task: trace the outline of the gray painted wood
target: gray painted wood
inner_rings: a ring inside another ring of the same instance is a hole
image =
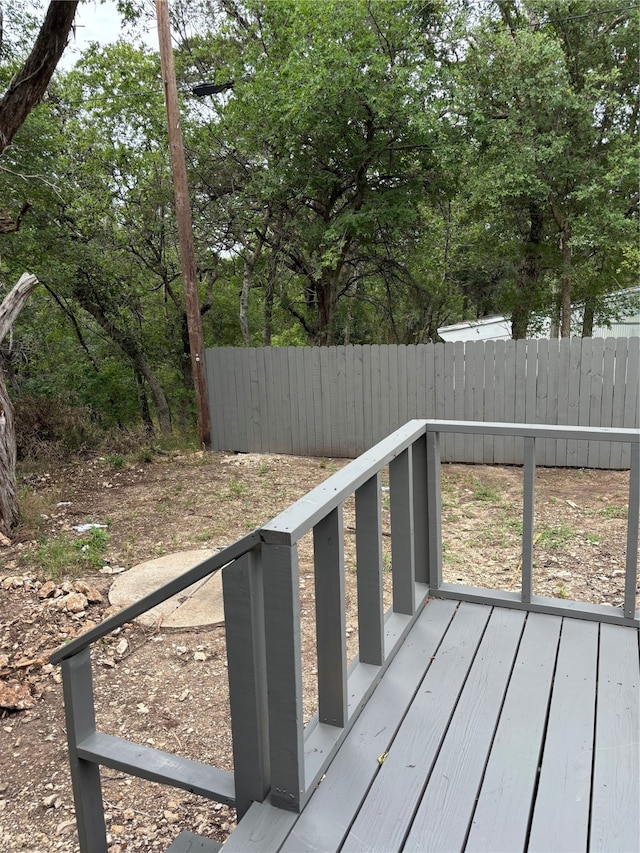
[[[495,366],[494,391],[494,411],[495,413],[494,422],[503,422],[506,420],[505,413],[505,379],[506,357],[506,341],[497,341],[495,344]],[[494,436],[494,462],[497,464],[502,464],[506,461],[504,439],[501,437]]]
[[[640,337],[628,339],[627,376],[627,387],[625,391],[625,411],[622,425],[626,428],[640,430]],[[623,446],[622,461],[623,467],[627,467],[629,463],[629,448]]]
[[[637,637],[631,630],[609,625],[602,625],[600,631],[597,703],[597,715],[589,845],[589,851],[631,851],[639,848],[640,836],[640,750],[638,746],[638,734],[640,730],[640,718],[638,697],[640,693],[640,666]]]
[[[425,407],[426,417],[435,418],[437,409],[436,398],[437,394],[436,389],[436,371],[435,354],[441,350],[441,346],[437,344],[433,346],[423,346],[421,349],[424,359],[425,378],[424,393],[425,397],[424,401]]]
[[[585,426],[589,424],[590,400],[592,385],[593,361],[593,341],[590,339],[584,339],[581,354],[579,399],[578,406],[578,423]],[[579,442],[577,449],[577,463],[579,467],[588,467],[589,449],[588,442]]]
[[[592,426],[608,425],[602,421],[602,406],[604,359],[604,339],[600,338],[592,340],[592,363],[589,411],[587,425]],[[600,442],[588,441],[587,466],[596,469],[600,463]]]
[[[495,413],[495,373],[496,369],[495,360],[495,344],[492,340],[485,343],[484,352],[483,381],[482,391],[483,393],[483,406],[482,415],[476,419],[492,421],[498,420]],[[486,434],[483,438],[483,452],[482,459],[487,464],[492,464],[494,461],[494,437]]]
[[[636,443],[631,446],[630,469],[626,554],[624,613],[628,618],[632,618],[635,612],[636,594],[638,574],[638,557],[640,517],[640,445]]]
[[[505,422],[515,422],[516,392],[516,341],[508,340],[504,342],[505,344],[505,370],[504,377],[505,381],[504,392],[504,411],[503,415]],[[504,454],[505,462],[509,462],[516,459],[515,441],[512,436],[506,436],[504,440]]]
[[[569,376],[568,380],[569,384],[568,390],[567,413],[567,418],[566,423],[570,425],[576,425],[581,424],[580,417],[580,394],[582,370],[582,351],[570,346]],[[578,460],[578,450],[579,446],[578,442],[572,440],[567,442],[567,462],[570,466],[577,467],[581,466]]]
[[[315,525],[313,530],[315,583],[319,721],[329,725],[343,727],[347,719],[347,680],[344,569],[343,512],[341,504]]]
[[[298,810],[304,788],[303,717],[300,642],[299,572],[296,547],[265,543],[262,547],[262,566],[264,582],[265,624],[269,719],[270,760],[272,785],[271,800],[273,804],[285,809]]]
[[[615,350],[616,342],[614,338],[606,338],[604,342],[603,368],[601,414],[601,425],[613,425],[613,400],[615,361]],[[611,445],[605,442],[599,442],[599,467],[605,469],[609,468],[611,460]]]
[[[263,803],[254,803],[246,815],[224,844],[225,853],[273,853],[278,850],[297,819],[298,814],[276,807],[267,801]]]
[[[511,853],[525,850],[531,806],[537,781],[539,759],[546,723],[547,710],[553,677],[561,622],[561,618],[540,614],[529,614],[527,620],[492,746],[465,848],[466,853],[487,853]]]
[[[280,452],[353,457],[388,434],[396,425],[413,416],[510,422],[589,424],[638,428],[639,338],[624,339],[581,339],[452,343],[420,346],[246,349],[216,348],[205,351],[214,449]],[[522,442],[506,436],[446,435],[442,446],[445,460],[513,464],[522,462]],[[605,444],[576,445],[572,440],[568,459],[566,439],[538,442],[537,464],[628,467],[628,447],[610,448]]]
[[[63,689],[68,748],[78,836],[81,853],[107,853],[107,844],[99,767],[95,763],[84,760],[78,753],[78,745],[95,733],[95,713],[94,709],[90,651],[86,648],[62,662]]]
[[[453,386],[449,391],[449,399],[452,403],[450,410],[454,420],[467,420],[465,413],[465,346],[464,342],[459,341],[453,343],[454,373]],[[453,443],[453,451],[448,446],[447,459],[459,459],[467,462],[465,448],[465,435],[455,433]],[[445,437],[445,446],[449,440]],[[469,386],[472,381],[470,376]]]
[[[525,614],[514,611],[494,610],[491,616],[466,681],[404,846],[403,850],[440,853],[445,850],[462,850],[465,840],[493,738],[498,717],[523,629]]]
[[[398,456],[390,461],[389,467],[391,529],[392,577],[393,611],[410,615],[415,612],[415,570],[413,480],[412,448],[410,447],[401,452]]]
[[[474,355],[476,363],[475,386],[473,400],[473,420],[480,421],[485,420],[484,391],[485,383],[484,379],[485,375],[485,347],[476,342],[473,347],[472,351]],[[484,453],[484,436],[475,435],[473,445],[473,458],[476,463],[484,462],[485,458]]]
[[[441,463],[440,446],[440,434],[435,432],[427,432],[426,437],[427,467],[427,506],[428,522],[427,526],[428,554],[428,567],[429,585],[431,590],[438,590],[442,583],[442,512],[440,467]]]
[[[535,390],[535,401],[533,417],[529,416],[527,420],[534,423],[547,423],[547,407],[550,381],[549,376],[550,367],[549,360],[549,340],[539,340],[536,353],[537,359],[536,363],[537,379]],[[536,464],[545,466],[546,458],[546,441],[540,440],[536,445]]]
[[[270,522],[262,527],[260,532],[263,540],[287,544],[296,541],[313,527],[315,523],[349,497],[372,476],[383,468],[390,461],[416,441],[425,432],[426,422],[422,420],[415,420],[409,422],[333,475],[326,481],[315,488],[303,498],[292,505]]]
[[[443,391],[444,401],[444,418],[449,419],[455,419],[455,409],[456,401],[454,392],[455,384],[455,343],[449,342],[444,344],[444,387]],[[454,457],[454,440],[455,436],[445,435],[443,437],[441,450],[443,461],[451,461]]]
[[[222,848],[222,844],[213,840],[196,835],[184,829],[171,844],[167,849],[167,853],[218,853]]]
[[[569,425],[569,385],[572,380],[571,369],[571,348],[569,339],[563,339],[559,341],[558,360],[558,385],[557,408],[557,425]],[[568,465],[567,440],[561,439],[556,442],[554,464],[558,464],[561,459]]]
[[[415,581],[425,584],[429,584],[429,568],[428,505],[427,484],[428,480],[426,439],[426,435],[417,439],[412,446],[411,458],[412,470],[412,481],[414,532],[414,553]]]
[[[523,602],[530,602],[532,593],[533,548],[534,528],[534,498],[535,476],[535,437],[525,437],[523,483],[523,519],[521,585],[521,596]]]
[[[251,552],[223,569],[222,573],[227,655],[234,765],[234,774],[236,805],[239,820],[245,813],[253,801],[263,801],[270,787],[268,737],[268,717],[264,623],[263,579],[258,554]]]
[[[95,732],[78,744],[78,755],[85,760],[99,764],[152,781],[170,785],[230,805],[235,805],[235,793],[232,773],[140,744],[99,732]]]
[[[360,487],[355,494],[358,621],[359,658],[362,663],[380,666],[384,658],[384,641],[382,532],[381,503],[381,474],[377,473]]]
[[[593,748],[596,683],[596,669],[599,626],[595,623],[565,619],[563,624],[538,788],[534,808],[528,848],[532,852],[546,853],[550,850],[587,850]]]
[[[363,850],[401,850],[433,766],[450,724],[453,710],[464,685],[490,615],[490,609],[472,605],[462,605],[438,649],[433,653],[429,668],[407,712],[401,729],[391,743],[385,760],[379,770],[356,819],[342,848],[343,853],[356,853]]]
[[[432,601],[425,607],[410,634],[410,640],[403,644],[373,695],[364,708],[352,730],[282,848],[286,853],[299,853],[303,851],[316,851],[320,853],[339,849],[350,828],[355,810],[364,799],[372,783],[381,769],[378,758],[390,749],[387,761],[394,753],[393,739],[424,672],[429,668],[454,614],[451,604],[445,609],[440,606],[445,602]],[[440,667],[444,670],[446,663],[444,658]],[[471,618],[471,632],[476,615]],[[381,843],[377,849],[386,849]]]

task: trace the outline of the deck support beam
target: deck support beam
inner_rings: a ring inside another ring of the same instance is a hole
[[[237,813],[239,821],[254,801],[262,802],[269,791],[270,781],[268,742],[268,721],[263,589],[263,581],[259,557],[254,549],[224,568],[222,574],[234,766],[234,775]]]
[[[265,631],[267,667],[271,780],[271,800],[274,805],[292,811],[299,811],[305,788],[300,630],[299,570],[296,546],[263,542],[262,551],[264,586]]]
[[[361,663],[381,666],[384,659],[384,625],[382,573],[383,569],[382,546],[381,489],[381,475],[379,471],[355,492],[357,584],[359,649],[359,658]]]
[[[96,727],[91,666],[90,648],[88,647],[73,656],[62,661],[63,692],[69,756],[79,844],[81,853],[107,853],[107,841],[99,766],[93,762],[81,759],[78,755],[77,748],[80,743],[95,732]]]

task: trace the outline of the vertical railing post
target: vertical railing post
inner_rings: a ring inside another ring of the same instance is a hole
[[[440,458],[440,436],[438,432],[428,430],[426,436],[427,462],[427,510],[428,568],[429,585],[432,590],[438,590],[442,583],[442,540]]]
[[[625,573],[625,591],[623,612],[625,617],[634,619],[635,613],[636,590],[638,570],[638,547],[640,504],[640,444],[636,441],[631,444],[627,530],[626,562]]]
[[[81,853],[107,853],[107,844],[99,765],[79,758],[77,754],[77,746],[96,730],[91,667],[90,649],[88,647],[62,662],[63,693],[72,784],[80,849]]]
[[[427,484],[427,462],[426,435],[423,435],[412,444],[412,467],[413,503],[415,578],[417,582],[428,584],[428,507]]]
[[[535,472],[535,436],[525,436],[524,441],[524,465],[523,488],[523,522],[522,557],[521,600],[525,603],[530,603],[532,592],[533,544],[534,534],[534,494]]]
[[[411,615],[415,612],[415,563],[413,501],[413,476],[411,447],[410,446],[389,463],[391,531],[393,612]]]
[[[347,682],[344,567],[343,512],[341,504],[313,527],[315,583],[318,686],[318,712],[319,722],[343,728],[347,720]]]
[[[265,635],[266,650],[269,723],[269,745],[271,776],[271,798],[274,805],[293,811],[299,811],[305,786],[304,769],[300,623],[299,576],[296,545],[265,542],[262,546],[262,555],[264,587]]]
[[[382,531],[381,504],[381,475],[379,471],[355,492],[357,583],[359,650],[360,662],[380,666],[384,659],[384,635]]]
[[[260,548],[255,548],[222,570],[226,641],[236,796],[236,809],[240,821],[252,802],[264,800],[270,788],[264,611]]]

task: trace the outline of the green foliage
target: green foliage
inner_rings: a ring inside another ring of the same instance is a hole
[[[48,578],[58,581],[65,577],[73,578],[99,568],[104,564],[104,555],[110,539],[108,532],[103,529],[95,528],[87,535],[79,538],[71,534],[63,534],[43,541],[39,546],[35,555],[36,566]]]

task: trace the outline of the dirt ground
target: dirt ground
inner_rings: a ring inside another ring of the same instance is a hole
[[[344,461],[265,455],[177,453],[142,462],[107,456],[21,475],[30,512],[14,543],[0,543],[0,850],[40,853],[78,850],[66,750],[60,674],[47,660],[51,650],[104,618],[113,574],[156,556],[186,549],[220,547],[259,526],[343,465]],[[95,647],[93,661],[98,725],[100,730],[223,767],[232,768],[224,627],[182,631],[128,625]],[[585,470],[537,469],[534,591],[539,594],[620,605],[623,597],[628,473]],[[521,468],[447,465],[443,466],[443,525],[445,581],[517,590],[520,576]],[[234,825],[234,811],[188,794],[105,770],[101,773],[111,851],[163,851],[182,828],[223,841]],[[46,586],[46,569],[37,563],[41,542],[75,534],[71,528],[84,523],[104,524],[109,537],[100,567],[77,578],[57,577]],[[312,544],[307,536],[300,549],[305,718],[313,715],[315,698]],[[351,501],[345,505],[347,632],[350,657],[356,650],[354,514]],[[389,529],[388,490],[383,486],[383,525]],[[392,568],[387,536],[383,536],[384,569]],[[390,586],[390,571],[385,571],[386,587]],[[77,606],[67,610],[71,595]]]

